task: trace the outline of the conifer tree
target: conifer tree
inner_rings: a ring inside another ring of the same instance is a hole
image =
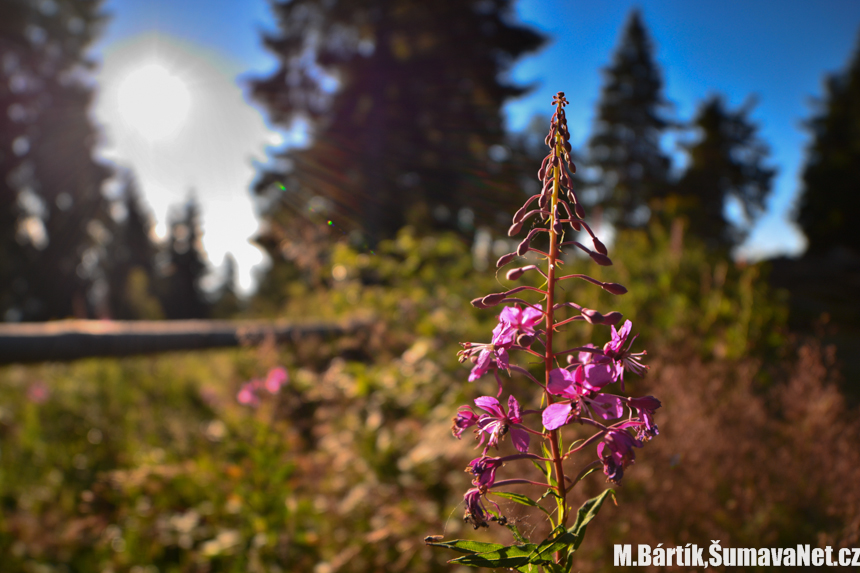
[[[97,135],[88,114],[92,93],[89,71],[92,65],[84,54],[102,27],[101,0],[53,0],[45,1],[9,0],[0,4],[0,111],[0,286],[0,313],[11,319],[39,320],[87,315],[87,292],[98,262],[93,250],[102,237],[107,214],[100,187],[111,172],[92,158]]]
[[[289,130],[297,119],[309,125],[310,144],[307,148],[282,152],[274,165],[260,176],[256,189],[269,203],[265,214],[270,230],[277,225],[289,232],[308,211],[307,199],[317,195],[316,205],[325,209],[325,217],[346,231],[359,229],[372,242],[391,236],[406,222],[468,230],[467,208],[504,211],[521,197],[518,186],[491,172],[491,148],[505,143],[500,108],[507,99],[526,91],[503,78],[517,57],[540,46],[544,39],[536,32],[511,22],[510,0],[375,0],[294,0],[273,3],[279,30],[265,38],[265,44],[281,62],[275,74],[253,83],[253,96],[264,105],[273,123]],[[275,245],[282,241],[261,236],[260,244]],[[268,249],[276,261],[280,256],[276,249]]]
[[[224,258],[224,262],[223,279],[221,284],[215,292],[212,314],[213,318],[231,318],[237,314],[241,309],[241,302],[238,293],[237,265],[234,257],[228,252]]]
[[[700,134],[699,139],[687,148],[690,158],[688,167],[673,191],[678,200],[667,202],[677,204],[677,212],[689,218],[690,232],[702,238],[710,247],[727,249],[740,243],[745,237],[756,218],[762,214],[766,199],[770,192],[775,171],[763,164],[769,152],[767,146],[756,136],[757,127],[747,118],[754,100],[734,111],[728,110],[720,96],[713,96],[702,104],[693,125]],[[725,218],[726,204],[732,198],[740,207],[745,221],[739,225]]]
[[[590,164],[598,170],[595,187],[599,201],[607,207],[607,214],[616,226],[638,226],[647,223],[649,202],[653,198],[663,196],[669,182],[670,160],[660,147],[661,137],[670,124],[663,114],[668,105],[662,94],[663,86],[661,77],[653,56],[653,47],[639,11],[634,10],[629,17],[611,66],[605,70],[605,83],[598,106],[594,132],[588,144]]]
[[[169,262],[163,281],[162,306],[168,319],[193,319],[208,318],[211,310],[202,287],[201,282],[208,270],[208,266],[201,242],[201,233],[199,225],[199,206],[195,198],[191,198],[186,204],[181,215],[170,223],[170,230],[167,247]]]
[[[108,304],[112,318],[127,320],[160,318],[163,314],[155,295],[156,274],[155,265],[158,248],[153,239],[151,218],[141,203],[141,198],[134,178],[129,174],[125,174],[121,198],[122,216],[118,221],[112,221],[110,229],[111,239],[105,247],[106,254],[104,268],[109,291]]]
[[[814,138],[808,149],[797,219],[809,242],[809,253],[820,253],[836,246],[848,247],[860,254],[860,235],[854,227],[860,212],[860,44],[845,72],[828,76],[825,86],[825,96],[819,105],[819,112],[807,124]]]

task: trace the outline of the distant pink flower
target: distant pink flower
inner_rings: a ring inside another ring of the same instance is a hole
[[[282,385],[286,384],[289,378],[286,369],[281,365],[270,370],[267,375],[264,385],[267,391],[271,394],[277,394]]]
[[[47,401],[50,396],[50,389],[43,381],[39,380],[32,383],[27,390],[27,397],[32,403],[41,404]]]
[[[256,407],[260,405],[260,400],[257,391],[263,383],[259,380],[254,379],[242,385],[237,395],[237,401],[241,404]]]
[[[268,372],[265,380],[254,379],[243,384],[237,394],[237,401],[241,404],[256,407],[261,404],[259,393],[265,389],[269,394],[277,394],[282,386],[287,383],[289,376],[285,368],[279,366],[272,369]]]

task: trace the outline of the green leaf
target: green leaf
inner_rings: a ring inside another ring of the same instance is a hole
[[[567,530],[567,534],[573,535],[574,539],[568,550],[568,555],[570,555],[579,548],[584,538],[588,523],[595,518],[606,498],[610,496],[615,500],[614,489],[607,489],[603,493],[596,497],[586,501],[578,510],[576,522]]]
[[[426,543],[429,545],[441,547],[453,550],[461,553],[474,554],[490,552],[503,549],[504,545],[498,544],[488,543],[469,540],[451,540],[453,541],[433,542]]]
[[[492,551],[481,553],[475,553],[449,561],[449,563],[455,563],[475,567],[500,568],[516,568],[524,566],[530,563],[530,558],[537,546],[533,544],[526,544],[503,547]]]
[[[538,508],[549,516],[549,512],[535,501],[524,495],[508,492],[489,492],[492,494],[520,504]]]
[[[508,521],[505,526],[512,532],[512,534],[518,543],[526,544],[528,541],[519,531],[514,523]]]
[[[543,564],[544,569],[552,573],[568,573],[569,567],[557,564],[553,562]]]
[[[571,443],[568,449],[568,453],[569,453],[580,443],[585,441],[585,439],[578,439]]]

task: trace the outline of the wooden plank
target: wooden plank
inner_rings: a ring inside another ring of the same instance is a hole
[[[268,336],[274,336],[277,342],[295,341],[308,336],[339,336],[367,326],[367,322],[321,323],[294,323],[263,321],[223,321],[201,320],[144,321],[65,320],[42,323],[0,323],[0,364],[25,363],[48,361],[67,361],[92,357],[116,357],[167,352],[231,347],[258,343]]]

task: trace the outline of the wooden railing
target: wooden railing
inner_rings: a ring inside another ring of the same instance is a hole
[[[276,342],[296,341],[309,336],[331,337],[354,332],[367,326],[367,322],[358,321],[339,323],[297,323],[249,321],[180,320],[174,321],[113,321],[70,320],[42,323],[0,323],[0,364],[41,362],[46,361],[67,361],[91,357],[116,357],[177,351],[182,351],[229,347],[259,343],[267,337],[274,337]]]

